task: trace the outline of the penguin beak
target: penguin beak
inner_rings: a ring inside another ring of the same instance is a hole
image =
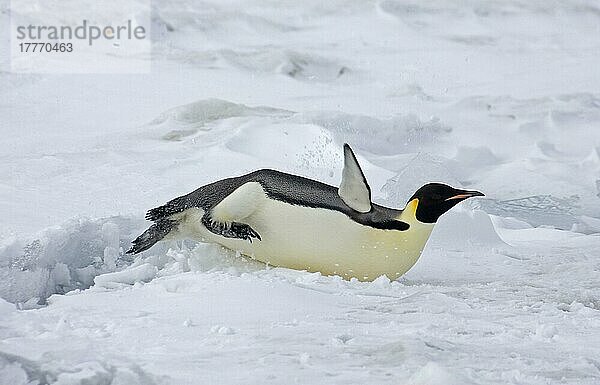
[[[484,196],[484,194],[478,191],[460,190],[456,191],[458,192],[457,194],[445,199],[445,201],[458,200],[462,200],[473,197],[480,196]]]

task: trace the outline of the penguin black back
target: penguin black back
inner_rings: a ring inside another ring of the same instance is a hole
[[[148,211],[146,219],[156,221],[184,211],[190,208],[197,207],[207,211],[213,208],[234,191],[245,183],[254,182],[260,183],[269,198],[285,202],[294,205],[334,210],[344,213],[357,222],[377,228],[387,229],[406,230],[410,227],[406,223],[394,220],[402,211],[388,208],[374,204],[369,212],[363,213],[358,212],[349,207],[340,197],[338,193],[338,188],[318,181],[270,169],[262,169],[242,176],[224,179],[201,187],[190,193],[172,200],[166,204]]]

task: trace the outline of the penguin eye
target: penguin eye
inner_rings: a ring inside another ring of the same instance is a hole
[[[431,195],[432,200],[441,200],[441,198],[442,198],[440,194],[435,193]]]

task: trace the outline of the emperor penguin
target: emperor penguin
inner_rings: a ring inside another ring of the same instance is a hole
[[[344,144],[344,167],[339,188],[310,179],[270,169],[262,169],[245,175],[224,179],[205,185],[190,193],[174,199],[162,206],[149,210],[145,217],[155,223],[136,239],[127,253],[136,254],[146,250],[162,239],[190,239],[218,244],[269,265],[321,273],[327,275],[338,275],[346,279],[355,278],[364,281],[370,281],[384,275],[393,280],[407,272],[418,260],[439,217],[458,203],[470,197],[483,196],[482,192],[458,189],[439,183],[428,183],[417,190],[402,210],[385,207],[371,202],[371,190],[354,153],[348,144]]]

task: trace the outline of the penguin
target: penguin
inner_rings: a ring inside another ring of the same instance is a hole
[[[385,207],[371,202],[371,189],[352,149],[348,144],[344,144],[344,167],[339,188],[307,178],[270,169],[262,169],[245,175],[224,179],[205,185],[190,193],[176,198],[162,206],[148,210],[146,217],[153,225],[133,241],[129,254],[136,254],[146,250],[162,239],[182,239],[189,238],[203,242],[215,243],[270,265],[331,275],[338,275],[346,279],[356,278],[362,281],[371,281],[383,275],[393,280],[404,274],[417,262],[439,217],[464,199],[485,195],[478,191],[457,189],[442,183],[428,183],[417,190],[402,210]]]

